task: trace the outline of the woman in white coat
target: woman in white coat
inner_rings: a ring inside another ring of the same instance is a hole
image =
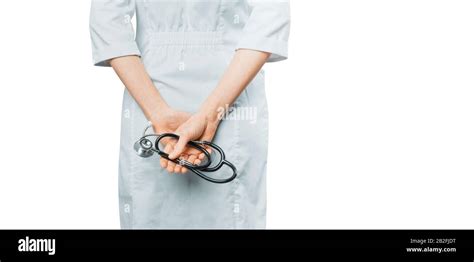
[[[279,61],[287,58],[289,30],[289,3],[284,0],[187,0],[92,0],[90,23],[94,64],[98,66],[112,66],[126,87],[123,102],[119,174],[119,193],[121,228],[264,228],[266,219],[266,176],[268,125],[267,107],[262,66],[267,62]],[[204,157],[198,152],[186,149],[185,144],[191,140],[213,141],[224,149],[228,160],[236,166],[239,175],[232,183],[222,184],[210,183],[190,173],[184,168],[164,159],[150,158],[139,158],[133,148],[134,143],[140,137],[149,120],[155,133],[177,133],[180,137],[180,141],[169,141],[165,147],[171,158],[184,158],[197,165]],[[238,113],[240,109],[251,110],[255,119],[250,119],[243,114],[231,116]],[[137,20],[136,35],[130,19],[136,14]],[[222,109],[234,108],[222,119]]]

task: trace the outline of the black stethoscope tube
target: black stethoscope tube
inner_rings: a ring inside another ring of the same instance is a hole
[[[167,138],[179,139],[178,135],[170,133],[160,134],[161,135],[151,134],[142,136],[135,144],[139,145],[135,147],[140,156],[145,157],[151,156],[150,152],[154,152],[166,159],[186,168],[200,177],[205,180],[213,183],[222,184],[230,182],[236,178],[237,174],[237,170],[234,165],[225,159],[225,153],[220,147],[213,143],[205,141],[192,141],[188,142],[189,146],[198,150],[205,155],[206,160],[203,164],[195,165],[185,160],[179,159],[170,159],[168,154],[160,150],[159,144],[162,139]],[[222,168],[224,165],[228,166],[232,171],[232,176],[223,179],[219,179],[207,176],[203,173],[210,172],[215,172]],[[212,162],[211,155],[205,147],[205,145],[215,150],[220,156],[219,162],[212,166],[210,166]],[[154,144],[148,137],[156,137]]]

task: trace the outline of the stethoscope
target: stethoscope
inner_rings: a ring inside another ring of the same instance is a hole
[[[195,165],[183,159],[177,159],[173,160],[169,158],[169,154],[163,152],[160,148],[160,141],[165,138],[179,139],[178,135],[170,133],[159,134],[146,134],[147,132],[152,126],[151,122],[149,122],[143,133],[142,137],[134,144],[134,148],[139,157],[148,158],[150,157],[155,153],[168,160],[185,167],[200,177],[210,182],[221,184],[230,182],[236,178],[237,174],[237,169],[233,164],[226,160],[224,151],[216,144],[206,141],[192,141],[188,142],[188,146],[198,150],[205,155],[205,161],[199,165]],[[227,178],[214,178],[204,174],[201,172],[215,172],[222,168],[224,165],[228,166],[232,171],[232,175]],[[218,163],[211,166],[212,162],[211,155],[204,146],[210,147],[220,156]],[[154,142],[150,139],[155,139]]]

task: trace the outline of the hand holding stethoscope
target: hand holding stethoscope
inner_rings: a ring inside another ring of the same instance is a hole
[[[150,157],[155,153],[166,159],[184,167],[185,167],[200,177],[212,183],[228,183],[235,179],[237,172],[236,168],[233,164],[226,160],[224,151],[220,147],[213,143],[206,141],[190,141],[181,146],[178,141],[177,147],[178,146],[184,147],[173,152],[174,153],[182,151],[186,145],[197,150],[205,156],[204,161],[197,165],[194,164],[182,159],[176,159],[169,154],[165,153],[161,143],[163,139],[167,138],[179,140],[179,136],[171,133],[157,134],[147,134],[148,128],[149,130],[152,126],[151,122],[145,129],[141,138],[134,144],[134,148],[139,156],[146,158]],[[218,172],[224,165],[229,167],[232,172]],[[213,149],[218,160],[210,154],[206,147]]]

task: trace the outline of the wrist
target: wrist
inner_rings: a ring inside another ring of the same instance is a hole
[[[150,112],[148,118],[148,120],[154,123],[158,123],[163,121],[165,119],[172,114],[172,108],[170,107],[166,104],[162,104],[155,106]]]
[[[225,111],[225,107],[223,107],[216,105],[206,105],[208,106],[203,106],[198,112],[198,114],[205,118],[206,122],[211,125],[219,125],[221,119],[226,110]]]

